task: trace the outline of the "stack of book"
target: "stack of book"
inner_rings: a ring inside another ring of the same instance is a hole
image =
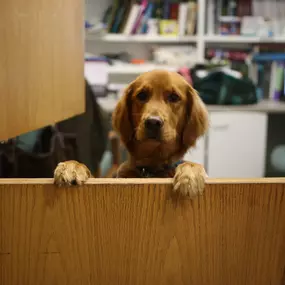
[[[285,36],[285,1],[275,0],[208,0],[207,11],[207,34],[234,35],[257,36],[261,37],[280,36]]]
[[[257,65],[257,90],[261,98],[274,100],[275,101],[284,101],[285,99],[284,87],[285,77],[285,54],[282,52],[266,52],[261,51],[260,53],[256,54],[253,58]]]
[[[103,18],[103,22],[107,27],[108,33],[112,33],[128,35],[142,34],[155,35],[167,35],[178,36],[191,35],[195,34],[197,15],[197,8],[198,10],[197,1],[192,0],[180,2],[179,0],[140,0],[137,2],[134,0],[114,0],[113,4],[105,12]]]

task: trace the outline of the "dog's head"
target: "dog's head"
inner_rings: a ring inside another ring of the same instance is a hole
[[[155,70],[141,75],[128,86],[124,94],[120,100],[113,114],[113,127],[121,136],[123,142],[131,154],[141,156],[153,153],[158,155],[158,151],[164,160],[174,155],[182,155],[189,147],[194,146],[197,139],[205,133],[208,127],[208,114],[204,105],[196,92],[187,82],[182,76],[175,72],[171,72],[158,70]]]

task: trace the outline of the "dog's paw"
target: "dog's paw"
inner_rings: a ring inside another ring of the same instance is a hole
[[[206,173],[202,165],[186,162],[177,167],[176,170],[173,183],[174,185],[174,192],[178,192],[184,196],[189,196],[187,197],[193,198],[199,195],[203,195],[205,185]]]
[[[81,185],[85,183],[91,176],[91,174],[88,168],[84,165],[76,161],[66,161],[58,164],[54,172],[54,183],[59,186],[63,186],[65,185],[69,186],[74,185]]]

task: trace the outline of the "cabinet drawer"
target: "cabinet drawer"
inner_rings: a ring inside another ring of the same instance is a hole
[[[266,145],[267,121],[267,114],[254,112],[214,112],[210,114],[210,123],[211,125],[208,138],[208,160],[207,167],[209,177],[238,177],[242,178],[251,177],[264,177],[264,172]]]

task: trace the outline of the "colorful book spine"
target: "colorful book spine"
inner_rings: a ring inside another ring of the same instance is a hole
[[[283,95],[284,96],[282,96],[284,100],[285,96],[285,66],[283,69],[283,93],[282,91]]]
[[[188,4],[187,2],[183,2],[179,4],[178,20],[179,32],[179,36],[184,36],[186,32],[187,15],[188,13]]]
[[[135,23],[138,15],[139,15],[140,11],[141,8],[139,4],[133,4],[131,8],[131,10],[129,14],[124,28],[123,33],[124,34],[128,35],[132,33],[132,30]]]
[[[285,66],[283,62],[281,62],[277,64],[277,67],[275,81],[275,89],[273,98],[275,101],[279,101],[282,94],[283,83],[284,79],[284,66]]]
[[[169,0],[164,0],[162,15],[162,18],[165,19],[169,19],[170,17],[170,4]]]
[[[154,5],[153,3],[149,3],[148,7],[147,8],[147,12],[146,10],[145,16],[143,20],[142,28],[141,33],[146,34],[148,30],[148,24],[149,18],[150,20],[153,13]]]
[[[215,5],[214,0],[208,0],[207,5],[207,34],[210,35],[215,34]]]
[[[278,62],[274,61],[271,64],[270,81],[269,95],[269,99],[273,100],[274,98],[275,86],[276,78],[277,66],[278,68],[277,63]]]
[[[258,64],[258,75],[257,86],[256,90],[258,99],[259,100],[263,99],[264,96],[263,91],[264,72],[264,67],[262,63],[260,64]]]
[[[138,29],[141,22],[143,16],[148,5],[148,1],[146,0],[142,0],[142,2],[140,6],[141,7],[136,21],[132,30],[132,34],[136,34],[137,30]]]
[[[116,17],[115,18],[114,23],[111,29],[111,33],[118,33],[120,25],[121,21],[122,22],[125,10],[125,7],[120,7],[117,11]]]
[[[193,35],[195,31],[196,24],[197,12],[197,3],[193,2],[189,2],[188,5],[187,23],[186,29],[186,33],[189,35]]]
[[[179,4],[177,3],[173,3],[171,4],[170,5],[170,16],[169,18],[173,20],[178,20],[179,12]]]

